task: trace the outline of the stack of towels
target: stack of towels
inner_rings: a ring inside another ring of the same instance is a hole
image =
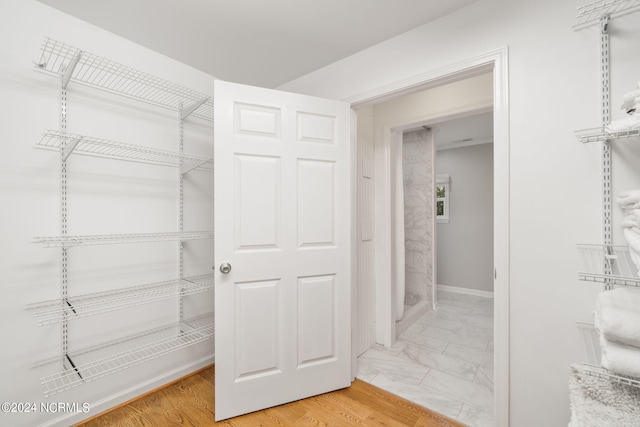
[[[622,287],[603,292],[597,297],[595,316],[595,326],[599,333],[602,353],[601,364],[612,373],[622,375],[640,378],[640,288]]]
[[[640,190],[626,191],[618,194],[617,201],[623,210],[624,214],[624,218],[622,224],[624,236],[628,243],[631,260],[636,266],[638,276],[640,276]]]
[[[628,116],[623,119],[612,121],[606,128],[607,131],[612,132],[628,130],[640,129],[640,81],[639,81],[636,89],[623,95],[623,100],[622,109]]]

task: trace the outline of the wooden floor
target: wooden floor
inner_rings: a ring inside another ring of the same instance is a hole
[[[357,380],[348,388],[219,422],[214,422],[214,368],[212,366],[122,406],[94,417],[77,425],[85,427],[107,426],[112,427],[147,427],[191,426],[195,427],[218,426],[250,427],[263,426],[364,426],[460,427],[464,425],[361,381]]]

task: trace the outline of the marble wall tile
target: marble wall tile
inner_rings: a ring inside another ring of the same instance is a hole
[[[419,228],[426,229],[427,225],[427,216],[426,207],[420,206],[405,206],[404,213],[405,229],[414,229]]]
[[[418,251],[423,253],[427,252],[427,229],[412,229],[408,228],[405,223],[405,246],[407,250]]]

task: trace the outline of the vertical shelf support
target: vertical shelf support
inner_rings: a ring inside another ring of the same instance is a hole
[[[610,60],[609,35],[608,28],[610,19],[609,15],[604,15],[600,20],[601,38],[600,36],[601,66],[601,113],[602,127],[605,128],[610,122]],[[607,248],[607,252],[611,252],[612,238],[612,194],[611,171],[611,147],[609,141],[605,141],[602,150],[602,167],[603,185],[602,189],[603,205],[603,243]],[[605,275],[612,275],[611,263],[604,260]],[[613,284],[607,279],[604,285],[604,290],[612,290]]]
[[[180,283],[179,310],[179,320],[181,326],[184,319],[184,306],[183,302],[184,286],[184,253],[183,242],[181,239],[178,243],[179,247],[179,277]],[[184,175],[182,171],[184,167],[184,160],[181,156],[180,160],[180,166],[177,171],[179,183],[179,204],[178,208],[179,228],[181,234],[184,230]],[[178,114],[178,150],[180,155],[184,154],[184,118],[201,105],[201,104],[191,106],[186,114],[181,102]]]

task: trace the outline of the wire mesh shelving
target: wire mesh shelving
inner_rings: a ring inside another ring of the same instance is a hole
[[[61,247],[66,248],[77,246],[105,245],[114,244],[143,243],[147,243],[171,241],[183,241],[214,238],[214,233],[211,231],[195,231],[193,232],[178,232],[156,233],[118,234],[96,235],[59,236],[45,237],[35,237],[32,242],[43,244],[45,248]]]
[[[600,0],[581,6],[577,8],[576,23],[573,27],[574,30],[579,30],[598,23],[603,16],[617,17],[633,12],[640,9],[640,0]]]
[[[580,262],[581,263],[578,274],[579,279],[583,281],[602,283],[608,283],[614,285],[640,287],[640,278],[637,272],[638,269],[632,259],[628,246],[617,245],[580,244],[578,247]]]
[[[631,138],[636,137],[640,137],[640,129],[625,130],[617,131],[607,131],[606,129],[599,127],[601,128],[593,128],[576,131],[576,135],[581,143],[604,142],[611,140]]]
[[[206,120],[213,121],[214,113],[214,102],[211,96],[190,89],[77,48],[46,37],[41,46],[41,56],[35,67],[43,71],[61,76],[64,88],[69,81],[79,83],[124,96],[177,111],[182,111],[182,119],[190,114]]]
[[[185,296],[212,290],[214,281],[213,274],[202,275],[136,286],[96,293],[87,294],[69,297],[65,300],[58,299],[31,304],[29,307],[39,326],[43,326],[61,322],[105,313],[117,310],[129,308],[175,298],[181,296]]]
[[[68,355],[60,356],[37,363],[35,367],[44,371],[40,381],[45,389],[45,396],[48,397],[64,391],[168,354],[214,337],[214,322],[213,313],[201,316],[133,335],[92,347],[75,351],[69,351]]]
[[[65,160],[69,155],[74,154],[104,158],[180,167],[183,174],[191,170],[200,170],[213,172],[213,160],[209,158],[158,149],[76,134],[72,134],[54,130],[47,130],[35,148],[62,151]]]

